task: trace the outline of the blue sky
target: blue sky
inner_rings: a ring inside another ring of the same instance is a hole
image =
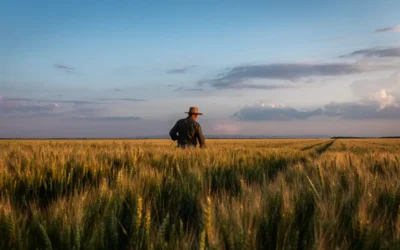
[[[400,135],[399,84],[400,34],[399,1],[305,1],[96,1],[62,1],[1,1],[0,7],[0,137],[64,137],[75,136],[94,137],[166,135],[173,124],[191,106],[198,106],[206,115],[199,120],[206,134],[256,134],[273,135],[292,134]]]

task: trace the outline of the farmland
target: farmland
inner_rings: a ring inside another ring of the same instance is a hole
[[[244,140],[207,140],[208,149],[186,150],[177,149],[174,142],[166,140],[0,140],[0,249],[400,249],[400,139],[292,139]]]

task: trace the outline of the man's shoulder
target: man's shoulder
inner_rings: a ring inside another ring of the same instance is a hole
[[[188,124],[192,124],[197,127],[200,127],[200,123],[193,119],[189,118],[181,118],[183,119],[179,119],[177,122],[177,124],[187,123]]]
[[[186,119],[184,118],[180,119],[176,122],[179,123],[177,124],[185,122]]]

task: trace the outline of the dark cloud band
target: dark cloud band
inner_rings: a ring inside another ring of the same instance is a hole
[[[276,108],[254,107],[246,107],[235,113],[233,116],[239,120],[244,121],[254,121],[277,120],[304,120],[309,118],[313,116],[317,116],[322,115],[322,109],[317,109],[313,111],[300,111],[296,109],[292,108]]]
[[[17,105],[13,103],[4,102],[0,102],[0,113],[10,114],[11,113],[30,113],[41,112],[52,111],[60,107],[58,104],[38,105]]]
[[[371,48],[367,49],[357,50],[349,54],[340,56],[340,58],[345,58],[361,56],[366,57],[400,57],[400,47],[388,47],[380,48],[382,47],[377,47],[375,48]]]
[[[182,68],[172,69],[171,69],[166,72],[168,74],[184,74],[186,73],[191,69],[197,66],[193,65],[190,65]]]
[[[64,70],[64,72],[68,73],[72,73],[75,69],[72,67],[65,65],[60,64],[56,64],[53,66],[57,69]]]
[[[257,85],[246,83],[247,80],[254,79],[269,79],[293,81],[314,76],[329,76],[346,75],[366,72],[372,69],[359,64],[338,63],[322,64],[284,63],[284,64],[251,65],[235,67],[230,69],[225,73],[220,74],[217,78],[199,82],[199,85],[207,84],[218,89],[233,88],[249,88],[268,89],[285,88],[292,87],[289,85],[280,85],[276,84],[272,85]]]
[[[398,26],[388,27],[387,27],[375,30],[376,33],[383,32],[400,32],[400,25],[396,25]]]
[[[204,89],[200,88],[190,88],[178,87],[180,88],[176,88],[175,91],[182,92],[197,92],[204,91]]]

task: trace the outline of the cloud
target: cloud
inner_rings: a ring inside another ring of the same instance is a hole
[[[104,103],[88,101],[74,100],[35,100],[38,102],[46,102],[44,103],[50,102],[65,103],[69,104],[73,104],[75,106],[79,106],[87,104],[102,104]]]
[[[104,103],[90,101],[80,100],[56,100],[48,99],[50,100],[42,99],[23,98],[19,97],[10,98],[6,98],[2,97],[7,101],[18,102],[28,102],[47,103],[65,103],[72,104],[77,106],[87,104],[102,104]]]
[[[61,100],[57,102],[62,103],[67,103],[72,104],[76,106],[78,106],[88,104],[104,104],[100,102],[87,101],[71,100]],[[43,102],[48,102],[48,100],[40,100]]]
[[[17,106],[12,110],[19,112],[35,112],[50,111],[54,110],[60,107],[58,104],[54,103],[55,104],[39,105],[31,105]]]
[[[4,98],[3,96],[3,100],[10,101],[18,101],[16,102],[21,101],[25,101],[30,102],[34,101],[33,99],[29,98],[18,98],[20,97],[14,98]]]
[[[400,105],[396,103],[396,98],[393,96],[387,93],[388,92],[384,89],[382,89],[378,92],[373,94],[369,99],[379,103],[379,109],[377,110],[382,110],[386,108],[387,107],[394,107],[398,108],[399,106]]]
[[[400,105],[396,102],[396,98],[392,95],[388,93],[386,89],[381,89],[380,91],[373,93],[367,97],[362,97],[359,101],[355,102],[343,102],[345,103],[332,102],[328,104],[324,107],[325,112],[323,113],[329,116],[341,116],[346,119],[367,118],[376,118],[380,117],[391,118],[400,118],[399,116],[388,117],[392,114],[400,113]]]
[[[27,98],[5,98],[0,95],[0,114],[7,114],[7,117],[20,118],[55,117],[62,117],[66,119],[96,121],[119,121],[123,122],[140,120],[142,117],[130,116],[103,116],[108,109],[108,108],[101,105],[87,106],[83,106],[79,104],[92,104],[96,102],[80,101],[60,101],[74,104],[73,106],[65,107],[61,110],[59,103],[52,103],[40,105],[34,104],[34,102],[40,102],[44,100],[38,100]],[[140,101],[139,99],[124,98],[115,100]]]
[[[47,118],[58,117],[62,117],[63,115],[63,113],[58,113],[44,112],[40,112],[38,113],[30,113],[26,114],[26,113],[22,115],[20,114],[13,114],[7,117],[12,118]]]
[[[332,117],[340,117],[344,119],[350,120],[365,119],[400,119],[400,108],[393,106],[384,107],[382,110],[379,105],[355,102],[341,103],[332,102],[332,103],[325,105],[324,110],[324,115]]]
[[[248,83],[237,83],[231,85],[230,88],[235,89],[246,89],[244,88],[251,89],[259,89],[270,90],[279,89],[294,88],[294,86],[285,84],[269,84],[265,85]]]
[[[187,92],[193,92],[204,91],[204,89],[202,88],[190,88],[178,87],[180,88],[176,88],[175,91],[180,91],[185,92],[189,91]]]
[[[375,32],[393,32],[391,31],[396,32],[400,32],[400,25],[398,25],[391,27],[387,27],[375,30]]]
[[[55,64],[54,67],[58,69],[62,70],[67,73],[72,73],[75,69],[72,67],[65,65],[59,64]]]
[[[121,121],[125,122],[132,121],[138,121],[143,119],[141,117],[131,116],[89,116],[87,117],[74,117],[73,119],[79,120],[96,121]]]
[[[331,76],[346,75],[371,71],[376,70],[374,66],[360,64],[338,63],[319,63],[315,64],[299,63],[284,63],[280,64],[251,65],[234,67],[230,69],[225,73],[220,74],[217,78],[199,82],[199,85],[208,84],[218,89],[233,88],[247,88],[266,89],[289,88],[294,86],[277,84],[269,85],[256,85],[247,83],[245,82],[251,79],[270,79],[295,81],[304,78],[315,76]]]
[[[344,55],[340,56],[340,58],[344,58],[360,56],[367,57],[400,57],[400,47],[376,47],[372,48],[357,50],[349,54]]]
[[[243,108],[231,116],[241,121],[255,121],[278,120],[304,120],[309,118],[313,116],[319,116],[323,114],[322,109],[318,109],[311,111],[300,111],[294,108],[290,107],[286,107],[282,105],[278,106],[272,105],[267,105],[261,104],[260,106],[246,107]]]
[[[190,65],[182,68],[172,69],[171,69],[166,72],[168,74],[184,74],[186,73],[191,69],[197,66],[193,65]]]
[[[8,98],[0,97],[0,113],[6,114],[10,117],[52,117],[61,116],[67,118],[78,116],[82,117],[91,116],[95,116],[100,114],[106,110],[106,108],[97,106],[91,107],[84,106],[81,104],[92,104],[96,102],[80,101],[61,101],[40,105],[33,103],[38,102],[46,102],[50,100],[38,100],[26,98]],[[64,103],[73,104],[72,107],[63,107],[61,110],[60,103]]]
[[[352,119],[400,119],[400,104],[397,102],[395,97],[387,92],[385,88],[381,90],[368,96],[363,98],[356,102],[342,102],[344,103],[332,102],[323,106],[325,107],[309,111],[301,111],[292,107],[286,107],[283,105],[275,105],[271,104],[267,105],[259,102],[254,106],[244,107],[231,116],[241,121],[254,121],[277,120],[304,120],[313,117],[322,116],[343,118],[347,120]]]
[[[13,113],[36,113],[41,112],[52,111],[59,108],[59,104],[55,103],[44,105],[19,105],[15,103],[9,101],[3,97],[1,97],[0,102],[0,113],[4,113],[8,114]]]

